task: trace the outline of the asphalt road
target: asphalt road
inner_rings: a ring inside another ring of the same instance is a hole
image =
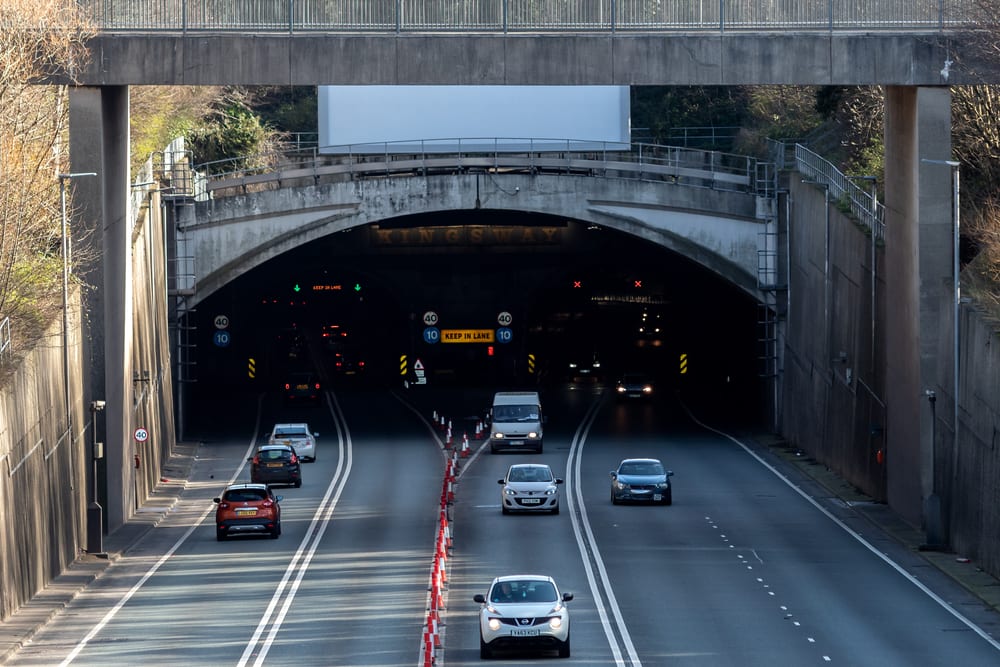
[[[859,507],[843,502],[757,442],[703,428],[674,401],[618,404],[594,385],[543,392],[547,418],[544,454],[488,454],[488,448],[463,459],[451,513],[452,539],[442,649],[435,665],[479,664],[477,606],[472,600],[498,573],[539,572],[554,575],[563,591],[572,591],[572,657],[560,663],[579,665],[1000,665],[1000,645],[987,634],[1000,629],[998,613],[864,518]],[[456,437],[471,430],[490,404],[487,390],[420,391],[404,393],[340,390],[322,407],[288,410],[273,398],[222,405],[214,429],[206,432],[176,503],[43,627],[5,665],[259,664],[353,666],[422,665],[421,637],[434,552],[445,457],[439,446],[442,435],[428,424],[435,410],[453,422]],[[248,478],[243,459],[272,422],[301,419],[321,433],[317,462],[305,465],[302,489],[281,489],[284,523],[280,540],[250,537],[216,542],[210,501],[229,480]],[[545,461],[566,481],[559,515],[501,515],[497,481],[512,462]],[[658,456],[675,473],[673,506],[611,505],[609,472],[623,456]],[[547,657],[514,653],[494,662],[532,665]]]

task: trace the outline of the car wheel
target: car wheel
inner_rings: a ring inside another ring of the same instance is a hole
[[[488,659],[492,658],[492,652],[491,650],[481,637],[480,640],[480,659]]]
[[[561,658],[569,658],[571,654],[570,638],[567,634],[566,640],[559,645],[558,652],[558,656]]]
[[[672,491],[668,491],[664,496],[664,504],[667,505],[672,505]]]
[[[560,509],[558,505],[551,510],[551,512],[553,515],[557,515],[560,513]]]
[[[619,504],[619,500],[618,499],[612,490],[611,495],[611,501],[613,505],[615,505]]]
[[[507,507],[507,506],[502,504],[501,507],[502,514],[505,515],[509,514],[510,512]]]
[[[222,529],[217,529],[216,534],[217,541],[224,541],[226,538],[226,531]]]
[[[490,449],[490,453],[492,454],[496,454],[498,450],[497,449],[497,448],[491,445]]]
[[[279,522],[275,527],[270,533],[270,539],[278,539],[281,533],[281,527]]]
[[[302,480],[301,479],[297,479],[296,481],[295,479],[294,486],[296,488],[300,488],[302,484]]]

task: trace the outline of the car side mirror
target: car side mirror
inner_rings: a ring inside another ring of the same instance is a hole
[[[560,478],[557,478],[554,480],[555,484],[563,484],[564,482],[564,480]]]
[[[284,499],[282,495],[278,495],[274,497],[276,501],[279,502]]]
[[[615,471],[610,471],[610,474],[611,478],[616,478],[617,476],[617,472]]]
[[[567,593],[563,593],[562,598],[564,602],[567,602],[573,600],[574,596],[574,594],[570,592],[565,592]]]
[[[503,479],[499,479],[498,482],[500,485],[505,484],[505,480]]]
[[[478,594],[474,595],[473,600],[478,603],[485,603],[485,598],[483,594]]]
[[[670,470],[666,471],[666,476],[668,476],[669,477],[674,475],[673,471],[668,471]]]
[[[313,435],[315,437],[319,437],[319,432],[314,432]]]
[[[221,502],[221,498],[217,497],[215,498],[213,498],[213,503],[215,503],[217,504]]]
[[[248,462],[252,462],[253,458],[254,457],[249,457],[245,460]]]

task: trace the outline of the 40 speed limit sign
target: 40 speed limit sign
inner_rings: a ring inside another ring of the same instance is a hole
[[[140,427],[135,429],[134,434],[134,439],[138,442],[143,442],[147,441],[149,436],[148,431],[144,428]]]

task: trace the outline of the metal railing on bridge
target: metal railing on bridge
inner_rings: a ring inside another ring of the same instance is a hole
[[[468,173],[512,174],[517,173],[539,174],[544,173],[658,181],[692,186],[752,193],[757,191],[757,159],[744,155],[641,143],[622,149],[621,145],[587,141],[495,138],[459,138],[325,147],[304,147],[300,141],[290,150],[198,164],[193,169],[206,177],[206,189],[212,196],[341,180],[403,176],[449,175]],[[527,147],[523,152],[509,152],[501,149],[516,143]],[[439,152],[443,143],[455,149],[447,153]]]
[[[944,31],[969,24],[976,0],[910,0],[890,2],[875,0],[692,0],[688,2],[649,2],[645,0],[461,0],[255,0],[77,0],[84,12],[101,31],[183,31],[298,32],[323,31],[369,32],[641,32],[785,30],[830,32],[868,30]]]
[[[800,144],[795,144],[795,159],[797,168],[800,173],[829,188],[830,201],[846,206],[859,223],[871,232],[876,240],[883,240],[885,228],[884,221],[884,206],[878,201],[874,190],[868,191],[856,184],[857,177],[852,177],[844,174],[831,163]]]

